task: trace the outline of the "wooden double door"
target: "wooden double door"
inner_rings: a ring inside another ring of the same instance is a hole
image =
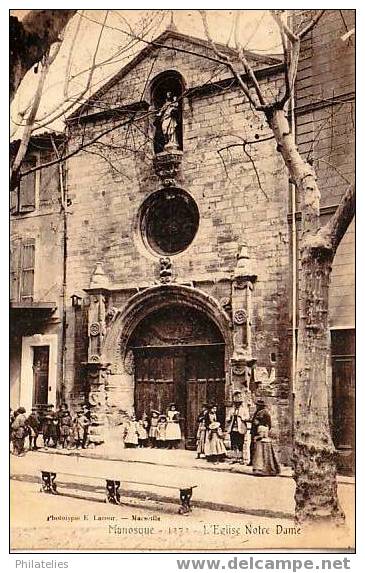
[[[218,410],[218,419],[224,424],[225,401],[224,344],[206,344],[208,345],[149,347],[133,349],[135,360],[135,407],[137,416],[141,416],[144,412],[149,415],[152,409],[162,412],[166,412],[170,404],[175,403],[181,417],[182,445],[189,449],[195,448],[196,440],[197,418],[202,409],[205,402],[217,404]]]

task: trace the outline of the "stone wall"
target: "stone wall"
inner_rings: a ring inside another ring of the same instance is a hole
[[[231,281],[242,246],[247,245],[254,273],[257,277],[252,296],[252,354],[257,360],[257,375],[253,384],[261,395],[271,396],[273,416],[283,447],[283,459],[287,459],[289,424],[288,398],[289,384],[287,341],[288,317],[288,278],[289,242],[287,221],[288,203],[288,185],[285,170],[261,115],[253,112],[235,85],[191,95],[183,101],[184,144],[181,170],[175,184],[189,193],[197,204],[200,216],[199,229],[191,245],[184,251],[171,257],[173,278],[177,283],[192,284],[219,301],[231,296]],[[114,148],[100,146],[78,154],[68,161],[67,174],[68,193],[72,202],[68,224],[68,261],[67,268],[68,300],[72,293],[89,287],[91,276],[98,261],[102,261],[104,270],[109,279],[112,293],[110,304],[118,308],[128,307],[128,299],[140,289],[153,285],[159,276],[159,257],[146,248],[139,235],[139,212],[144,199],[162,187],[153,167],[152,146],[146,135],[152,130],[140,110],[138,127],[130,128],[128,136],[139,152],[130,153],[126,148],[128,129],[121,127],[111,132],[104,140]],[[175,53],[172,60],[169,50],[162,50],[156,63],[153,74],[173,68],[183,75],[187,89],[203,81],[208,68],[206,60]],[[73,309],[69,309],[67,336],[67,353],[66,386],[71,394],[75,386],[82,387],[82,381],[75,379],[80,371],[72,347],[81,346]],[[138,67],[113,87],[113,93],[106,95],[114,105],[123,103],[112,94],[123,94],[123,102],[132,103],[143,88],[141,68]],[[93,137],[107,127],[118,124],[124,118],[120,111],[117,117],[91,119],[81,126],[71,125],[74,137],[71,145],[77,145],[80,137]],[[264,89],[275,91],[280,81],[278,75],[260,78]],[[148,59],[139,65],[144,69],[150,69],[152,60]],[[258,144],[242,145],[242,138],[249,142],[264,140]]]

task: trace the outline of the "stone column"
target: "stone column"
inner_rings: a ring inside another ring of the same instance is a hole
[[[234,350],[231,359],[231,368],[233,388],[241,390],[245,388],[250,389],[250,384],[252,376],[252,369],[256,361],[252,354],[252,294],[257,276],[253,271],[253,265],[248,253],[247,245],[243,245],[238,256],[237,264],[234,273],[232,281],[232,310]]]
[[[96,445],[103,443],[105,440],[105,433],[108,424],[106,415],[107,403],[107,394],[106,389],[109,372],[109,365],[103,361],[103,343],[106,332],[106,306],[109,294],[108,286],[109,282],[107,277],[104,272],[102,263],[98,262],[91,278],[90,288],[85,290],[89,293],[90,301],[88,323],[89,344],[88,349],[88,360],[86,366],[87,371],[88,393],[88,400],[90,408],[91,423],[89,433],[90,443]]]

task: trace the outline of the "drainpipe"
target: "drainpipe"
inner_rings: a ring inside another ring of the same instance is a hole
[[[66,329],[67,325],[66,312],[66,293],[67,281],[66,283],[67,259],[67,200],[64,182],[64,174],[63,165],[53,138],[51,138],[52,143],[55,154],[59,160],[58,167],[61,202],[61,212],[63,216],[63,268],[62,291],[61,297],[62,299],[62,334],[60,372],[61,388],[60,386],[61,399],[65,400],[65,385],[64,380],[66,356]]]
[[[291,205],[292,217],[292,295],[292,371],[292,383],[293,405],[294,405],[296,390],[296,338],[297,316],[297,236],[296,213],[296,187],[294,183],[290,182]],[[295,140],[295,126],[294,103],[294,97],[293,93],[290,100],[291,116],[291,130]]]
[[[67,199],[65,191],[63,167],[61,161],[58,165],[60,182],[61,200],[61,207],[63,215],[63,270],[62,293],[63,305],[62,328],[62,340],[61,373],[61,389],[62,399],[65,400],[65,377],[66,355],[66,330],[67,326],[66,307],[67,283],[66,279],[67,275],[66,273],[67,269]]]

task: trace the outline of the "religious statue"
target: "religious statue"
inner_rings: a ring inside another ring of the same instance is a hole
[[[156,138],[158,142],[158,151],[162,151],[171,148],[178,149],[178,141],[177,132],[179,117],[179,104],[175,95],[174,97],[169,90],[166,94],[166,100],[156,115]]]

